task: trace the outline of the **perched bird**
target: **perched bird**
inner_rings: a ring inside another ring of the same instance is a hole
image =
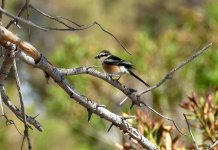
[[[134,69],[133,64],[127,61],[123,60],[120,58],[111,54],[110,52],[106,50],[102,50],[95,58],[96,59],[100,59],[101,62],[104,70],[105,70],[106,73],[113,75],[118,75],[119,77],[124,74],[129,74],[133,76],[137,79],[143,83],[147,86],[149,87],[149,84],[148,84],[132,72],[131,70]]]

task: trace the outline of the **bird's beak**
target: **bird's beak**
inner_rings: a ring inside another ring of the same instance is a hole
[[[93,58],[98,59],[99,59],[99,55],[98,55]]]

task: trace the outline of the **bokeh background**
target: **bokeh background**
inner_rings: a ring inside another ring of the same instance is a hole
[[[160,87],[144,96],[144,101],[163,114],[172,117],[178,124],[181,129],[185,129],[186,127],[182,114],[185,111],[179,107],[180,103],[185,100],[187,96],[195,92],[202,94],[218,85],[218,54],[217,50],[218,36],[218,4],[216,0],[167,0],[163,1],[159,0],[122,0],[118,1],[114,0],[82,0],[78,1],[66,0],[45,0],[43,1],[30,1],[34,6],[51,15],[56,16],[63,16],[72,20],[80,24],[91,24],[94,20],[99,23],[107,30],[114,34],[133,55],[128,55],[116,41],[112,37],[105,33],[97,26],[95,26],[87,30],[75,32],[69,31],[65,32],[55,31],[43,32],[31,27],[31,35],[30,42],[52,62],[55,66],[69,68],[83,66],[89,66],[100,65],[100,63],[94,60],[94,56],[103,49],[107,49],[124,59],[131,61],[136,67],[135,73],[137,74],[151,85],[155,84],[163,78],[171,69],[194,53],[208,43],[213,42],[213,47],[174,75],[172,79],[168,81]],[[95,150],[110,150],[118,149],[117,145],[122,143],[122,133],[114,127],[108,134],[107,129],[110,123],[94,115],[89,124],[87,121],[87,110],[74,101],[70,100],[69,96],[62,91],[51,79],[47,85],[43,72],[29,66],[19,60],[18,67],[25,100],[26,111],[33,116],[39,114],[38,119],[43,126],[45,131],[41,133],[34,129],[30,133],[33,149],[40,150]],[[88,75],[68,76],[69,81],[83,94],[101,104],[106,105],[108,109],[120,115],[123,113],[134,115],[137,108],[129,109],[131,104],[129,99],[122,107],[118,105],[126,96],[119,91],[101,80]],[[20,149],[22,137],[16,130],[14,126],[6,126],[3,118],[0,118],[0,150],[15,150]],[[30,14],[30,19],[36,24],[48,27],[62,27],[61,25],[45,18],[31,9]],[[14,78],[11,74],[6,82],[6,89],[9,96],[15,104],[19,105],[18,95]],[[120,81],[130,87],[136,88],[140,91],[145,90],[145,86],[130,76],[123,76]],[[16,14],[24,2],[20,1],[11,0],[6,2],[6,9],[10,12]],[[22,24],[22,30],[12,26],[10,29],[23,39],[28,40],[28,27]],[[6,112],[10,119],[14,120],[20,131],[23,131],[23,126],[10,111],[6,109]],[[3,25],[7,24],[9,19],[5,15],[3,21]],[[145,110],[153,116],[159,118],[151,112]],[[187,138],[183,140],[188,143],[191,140]],[[198,138],[198,142],[202,142],[202,138]]]

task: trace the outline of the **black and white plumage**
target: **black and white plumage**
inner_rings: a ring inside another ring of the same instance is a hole
[[[135,68],[134,67],[132,63],[127,61],[123,60],[120,58],[111,54],[109,51],[105,50],[103,50],[94,58],[96,59],[100,59],[102,63],[103,68],[107,73],[121,76],[122,75],[128,73],[126,74],[130,74],[136,78],[147,86],[149,86],[148,84],[132,72],[131,70]]]

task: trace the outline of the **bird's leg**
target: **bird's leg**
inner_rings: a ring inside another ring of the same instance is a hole
[[[113,79],[113,77],[119,77],[120,79],[120,75],[114,74],[107,74],[107,76],[111,79]]]
[[[121,75],[119,75],[118,79],[117,77],[117,82],[119,82],[119,80],[121,77]]]
[[[109,74],[111,75],[111,78],[117,82],[119,82],[119,80],[121,77],[121,75],[115,74]],[[115,77],[115,79],[112,78],[113,77]]]

